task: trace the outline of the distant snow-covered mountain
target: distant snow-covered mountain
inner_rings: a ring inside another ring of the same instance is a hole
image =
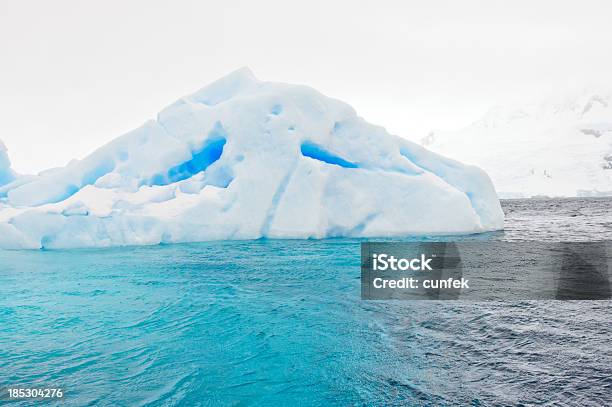
[[[591,196],[612,195],[612,92],[585,90],[550,98],[538,102],[520,106],[497,107],[488,112],[483,118],[462,130],[454,132],[433,132],[421,140],[421,144],[434,151],[466,163],[474,164],[484,169],[490,176],[500,197],[565,196]]]

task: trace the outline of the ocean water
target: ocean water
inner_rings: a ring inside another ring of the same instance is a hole
[[[63,405],[238,406],[312,405],[321,406],[374,405],[554,405],[599,406],[612,405],[611,301],[440,302],[361,301],[359,239],[333,239],[320,241],[274,240],[219,242],[143,247],[42,251],[0,251],[0,387],[58,387],[64,389]],[[586,241],[612,239],[612,199],[512,200],[502,202],[507,216],[507,231],[462,237],[466,239]],[[27,405],[32,403],[0,399],[0,404]]]

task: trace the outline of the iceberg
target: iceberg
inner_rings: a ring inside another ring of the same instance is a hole
[[[82,160],[73,160],[67,166],[47,171],[36,176],[22,177],[0,188],[0,248],[52,248],[138,245],[230,239],[360,237],[381,237],[475,233],[502,229],[504,216],[490,178],[480,169],[440,156],[365,121],[347,104],[325,96],[310,87],[260,81],[245,67],[164,108],[155,119],[101,147]]]
[[[10,161],[8,157],[7,150],[5,146],[0,139],[0,187],[11,182],[15,179],[15,174],[11,169],[11,165]]]

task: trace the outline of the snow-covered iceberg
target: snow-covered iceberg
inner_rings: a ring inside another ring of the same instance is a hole
[[[414,143],[389,134],[382,128],[367,123],[347,104],[327,97],[308,87],[259,81],[244,67],[161,110],[157,118],[101,147],[86,158],[32,177],[23,177],[0,189],[0,248],[49,248],[152,244],[223,239],[359,237],[471,233],[500,229],[503,224],[503,212],[488,176],[481,170],[435,154]]]

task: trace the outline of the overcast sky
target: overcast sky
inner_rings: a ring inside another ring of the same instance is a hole
[[[328,95],[349,102],[367,121],[385,126],[392,133],[416,140],[432,129],[458,129],[477,119],[492,105],[509,98],[532,97],[548,89],[607,81],[612,71],[612,2],[606,1],[370,1],[164,1],[54,1],[0,0],[0,137],[7,146],[16,171],[31,172],[65,164],[72,158],[81,158],[104,143],[140,125],[166,105],[241,66],[248,66],[262,80],[307,84]]]

